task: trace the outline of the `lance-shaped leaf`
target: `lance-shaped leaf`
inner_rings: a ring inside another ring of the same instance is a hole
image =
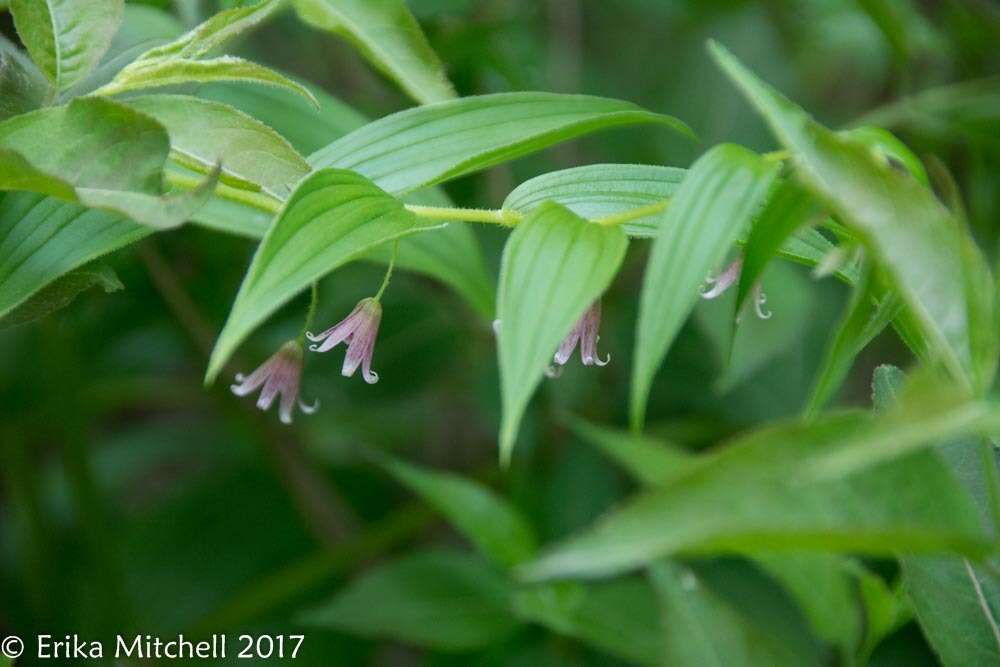
[[[123,21],[107,52],[95,69],[86,77],[66,91],[66,96],[71,98],[85,95],[90,93],[111,81],[117,73],[150,49],[173,41],[184,32],[184,27],[174,15],[162,9],[140,4],[126,4]]]
[[[298,151],[310,152],[365,124],[366,118],[342,102],[318,89],[312,89],[320,104],[320,112],[300,99],[264,87],[211,85],[199,91],[199,95],[230,105],[262,121],[288,139]],[[472,227],[464,224],[452,224],[433,233],[417,234],[401,240],[398,247],[397,267],[426,275],[451,287],[468,301],[474,310],[489,319],[493,319],[495,287],[494,280],[486,269],[482,253]],[[269,223],[269,217],[254,208],[215,198],[195,215],[195,221],[212,227],[259,238]],[[407,203],[435,206],[453,206],[452,202],[438,188],[412,192],[405,199]],[[392,249],[387,245],[373,250],[367,257],[384,263],[389,261]]]
[[[166,132],[155,120],[109,101],[97,98],[83,98],[71,102],[68,106],[47,108],[13,118],[0,124],[0,152],[4,157],[0,173],[0,190],[28,190],[120,214],[156,228],[168,228],[182,223],[208,199],[218,177],[218,170],[213,171],[194,191],[161,197],[162,171],[168,148]]]
[[[381,0],[375,3],[368,0],[295,0],[295,6],[303,20],[318,28],[340,34],[349,39],[372,64],[395,81],[414,99],[423,104],[441,101],[455,97],[455,92],[446,77],[442,66],[423,33],[419,25],[402,0]]]
[[[520,569],[528,579],[582,576],[604,576],[647,564],[674,553],[774,550],[778,549],[844,551],[889,555],[901,552],[956,551],[976,557],[989,553],[995,538],[986,531],[969,496],[934,451],[913,451],[915,443],[930,444],[942,438],[989,427],[981,415],[969,415],[965,405],[931,406],[923,403],[889,418],[855,413],[838,414],[811,424],[793,423],[771,427],[743,437],[700,461],[698,469],[666,488],[644,492],[593,527]],[[854,468],[839,475],[818,476],[813,473],[845,451],[884,449],[887,443],[897,443],[906,453],[892,460],[876,456],[868,466]]]
[[[109,47],[123,16],[124,0],[12,0],[11,7],[18,33],[32,58],[58,91],[62,91],[83,78],[95,67]]]
[[[105,293],[111,293],[125,288],[111,267],[97,262],[94,266],[85,266],[70,272],[38,291],[30,298],[5,316],[0,319],[0,329],[27,323],[43,318],[54,312],[64,308],[74,301],[80,294],[94,287],[101,287]]]
[[[258,64],[230,56],[205,59],[212,51],[234,37],[255,26],[268,17],[281,5],[280,0],[266,0],[250,6],[222,11],[174,41],[148,50],[123,69],[109,82],[93,93],[99,95],[113,95],[134,90],[190,83],[203,83],[215,81],[245,81],[281,87],[303,96],[316,105],[316,101],[308,89],[279,73]]]
[[[236,186],[265,191],[286,197],[291,187],[312,171],[304,158],[279,134],[262,123],[227,105],[187,96],[173,95],[151,95],[128,100],[128,105],[160,122],[169,133],[172,157],[182,165],[191,164],[205,170],[220,162],[223,166],[222,182],[235,181]]]
[[[632,380],[631,415],[633,427],[640,427],[644,419],[645,408],[653,378],[674,339],[699,297],[699,288],[708,274],[718,266],[767,196],[779,169],[746,149],[732,145],[723,145],[712,149],[695,163],[667,211],[647,264],[641,295]]]
[[[308,160],[315,168],[336,167],[354,170],[367,176],[385,190],[397,194],[419,189],[493,166],[587,133],[618,126],[648,123],[664,125],[689,136],[691,131],[678,119],[650,112],[628,102],[589,96],[526,92],[476,96],[405,110],[366,125],[313,154]]]
[[[512,586],[505,578],[479,558],[453,551],[424,551],[375,568],[350,584],[330,601],[302,615],[299,620],[308,626],[342,631],[366,637],[396,640],[444,651],[467,651],[481,648],[505,639],[521,625],[511,611]]]
[[[887,606],[889,594],[880,587],[876,576],[843,555],[823,553],[777,553],[763,552],[750,554],[754,562],[768,572],[790,592],[805,612],[817,634],[840,647],[848,655],[854,654],[862,638],[884,630],[873,609]],[[590,424],[579,419],[569,423],[576,434],[599,449],[637,480],[648,486],[665,486],[681,480],[701,465],[702,457],[653,439]],[[860,607],[856,589],[859,584],[869,587],[871,601]],[[697,587],[688,587],[694,599],[698,596]],[[681,636],[677,634],[669,643],[675,643]],[[703,646],[698,652],[711,648]],[[692,600],[693,604],[702,604],[697,600]],[[674,651],[684,648],[676,645]]]
[[[43,106],[50,89],[47,80],[34,63],[14,44],[0,34],[0,122]]]
[[[622,262],[627,246],[627,238],[623,230],[586,221],[560,205],[550,203],[535,209],[510,235],[503,253],[498,296],[498,347],[503,415],[500,432],[501,460],[509,461],[523,414],[559,344],[589,307],[607,288]]]
[[[795,165],[806,186],[866,243],[892,279],[901,297],[917,318],[931,347],[930,351],[959,381],[978,391],[988,387],[996,370],[997,332],[993,330],[993,294],[981,287],[991,283],[988,267],[960,225],[927,187],[909,174],[876,157],[869,146],[857,140],[837,135],[812,120],[805,112],[755,76],[723,47],[712,43],[712,53],[720,65],[766,119],[777,137],[793,154]]]
[[[264,237],[256,253],[210,359],[206,380],[211,383],[236,348],[257,325],[311,284],[337,268],[381,244],[435,226],[407,211],[400,202],[359,174],[339,169],[325,169],[314,173],[300,183]]]
[[[377,459],[381,466],[401,483],[420,496],[440,512],[487,557],[504,567],[513,566],[532,557],[536,549],[536,539],[530,526],[519,512],[491,490],[472,481],[456,475],[421,468],[384,455]]]
[[[89,209],[33,193],[0,193],[0,317],[4,316],[42,289],[70,271],[108,253],[138,240],[151,233],[151,229],[107,212]]]
[[[688,171],[680,168],[626,164],[599,164],[572,168],[543,174],[521,184],[510,193],[503,204],[504,208],[527,213],[546,201],[555,201],[582,217],[591,220],[632,210],[663,205],[675,194]],[[662,218],[659,210],[652,210],[650,215],[624,224],[624,230],[632,237],[655,237],[658,228],[657,224]]]
[[[797,229],[817,223],[822,212],[815,200],[798,185],[790,181],[782,181],[774,190],[765,207],[755,221],[745,244],[743,263],[737,292],[736,311],[740,312],[746,299],[760,280],[769,261],[778,254],[781,248]]]

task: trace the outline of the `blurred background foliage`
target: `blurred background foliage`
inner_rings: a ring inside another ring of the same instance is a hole
[[[423,278],[400,272],[384,299],[385,314],[373,365],[383,378],[375,387],[340,378],[338,355],[308,357],[304,397],[322,397],[323,410],[287,429],[230,395],[225,384],[202,390],[206,352],[225,317],[254,247],[251,242],[192,227],[154,237],[109,259],[125,289],[108,294],[95,288],[52,317],[0,331],[0,584],[0,632],[105,635],[117,633],[308,632],[299,665],[525,664],[605,665],[620,660],[590,646],[537,628],[521,629],[491,648],[457,657],[305,626],[299,616],[372,565],[426,546],[463,543],[431,511],[371,463],[366,451],[379,450],[479,479],[499,489],[531,519],[544,543],[584,526],[625,496],[635,485],[565,426],[570,412],[601,424],[623,424],[644,243],[637,243],[605,302],[601,346],[613,359],[600,371],[571,365],[561,379],[547,382],[529,413],[511,471],[498,474],[494,434],[499,417],[496,362],[490,325],[455,294]],[[869,123],[890,127],[925,159],[942,190],[954,178],[979,241],[996,256],[1000,211],[1000,5],[988,0],[414,0],[410,3],[461,95],[535,89],[618,97],[685,119],[703,139],[695,146],[664,133],[630,129],[594,136],[447,186],[458,205],[496,207],[516,184],[544,171],[599,161],[687,166],[705,148],[726,140],[771,151],[769,133],[705,54],[704,40],[716,37],[830,127]],[[728,364],[731,302],[703,303],[673,347],[651,395],[650,432],[697,450],[750,425],[799,412],[848,291],[831,280],[815,281],[800,267],[776,262],[763,280],[774,318],[741,326]],[[201,94],[235,102],[274,125],[307,154],[358,123],[408,106],[408,100],[346,45],[284,13],[239,44],[237,51],[311,82],[349,105],[329,101],[322,121],[306,107],[269,108],[264,93],[216,84]],[[739,561],[701,562],[702,575],[746,610],[768,617],[775,634],[798,637],[789,644],[829,664],[838,658],[807,629],[803,614],[766,574]],[[234,2],[151,0],[131,3],[125,29],[152,36],[179,30]],[[357,263],[324,282],[318,322],[335,322],[381,281],[378,266]],[[869,406],[871,369],[878,363],[909,364],[907,353],[889,331],[862,354],[838,402]],[[914,624],[904,623],[873,652],[873,664],[933,664],[934,658]],[[250,370],[298,330],[299,305],[271,321],[239,354],[239,368]],[[495,273],[505,232],[478,228],[488,263]],[[9,17],[0,13],[3,34],[16,40]],[[891,582],[892,566],[871,564]]]

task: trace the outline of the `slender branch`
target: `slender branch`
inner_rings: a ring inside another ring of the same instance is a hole
[[[522,221],[523,215],[519,212],[508,209],[483,209],[423,206],[406,204],[406,209],[419,217],[445,221],[456,221],[488,223],[511,227]]]
[[[374,298],[375,301],[379,301],[389,284],[391,279],[396,261],[398,250],[398,240],[393,242],[391,256],[388,267],[380,287]]]
[[[638,219],[659,213],[667,209],[671,200],[668,199],[644,206],[632,209],[619,213],[595,219],[593,222],[605,226],[617,226]]]
[[[299,336],[300,343],[304,342],[306,334],[311,327],[314,320],[318,305],[318,282],[313,282],[311,286],[310,302],[304,324]]]
[[[271,214],[278,214],[285,202],[261,192],[254,192],[233,187],[220,182],[215,188],[215,195],[221,198],[250,206]],[[201,185],[203,180],[173,171],[166,171],[166,177],[169,183],[173,186],[187,190],[192,190]]]

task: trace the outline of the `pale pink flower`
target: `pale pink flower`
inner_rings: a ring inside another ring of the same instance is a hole
[[[351,377],[360,365],[364,380],[370,384],[376,383],[380,377],[370,367],[375,343],[382,314],[382,306],[376,298],[366,298],[359,302],[351,313],[341,322],[318,334],[306,333],[307,338],[317,344],[311,345],[310,350],[318,352],[326,352],[343,342],[348,343],[341,375]]]
[[[711,287],[702,290],[701,295],[704,299],[714,299],[722,295],[734,284],[738,283],[742,271],[744,259],[742,254],[732,262],[717,276],[710,276],[706,278],[706,283]],[[752,289],[752,299],[757,316],[761,319],[770,319],[774,313],[764,308],[767,298],[758,282]]]
[[[252,393],[263,385],[256,406],[263,411],[267,411],[280,393],[279,416],[282,423],[290,424],[292,420],[292,412],[297,403],[303,414],[313,414],[319,406],[318,400],[311,406],[299,400],[299,395],[303,356],[302,345],[297,341],[288,341],[276,353],[248,376],[237,374],[235,378],[236,384],[231,385],[231,390],[236,395],[242,397]]]
[[[593,303],[581,317],[567,336],[563,340],[554,356],[555,364],[566,365],[578,343],[582,362],[586,366],[605,366],[610,360],[610,353],[603,360],[598,356],[597,345],[600,339],[599,332],[601,320],[601,303],[599,299]]]

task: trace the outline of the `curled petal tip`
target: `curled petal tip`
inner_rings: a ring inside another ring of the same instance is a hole
[[[309,415],[313,414],[319,409],[320,405],[319,399],[314,400],[311,405],[306,403],[300,399],[298,403],[300,409],[304,414]]]
[[[364,381],[369,384],[376,384],[379,380],[379,374],[374,371],[365,371],[362,373]]]

